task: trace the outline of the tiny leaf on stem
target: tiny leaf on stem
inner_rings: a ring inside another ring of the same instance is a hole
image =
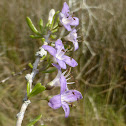
[[[34,39],[38,38],[42,38],[42,36],[40,36],[36,35],[38,36],[32,35],[29,36]]]
[[[34,96],[44,91],[45,90],[45,86],[42,86],[41,83],[37,83],[32,90],[28,96],[29,98]]]
[[[43,33],[43,21],[44,20],[40,19],[39,24],[41,32]]]
[[[52,20],[51,27],[52,29],[53,27],[56,15],[60,12],[58,10],[54,15]]]
[[[26,125],[29,126],[34,126],[34,124],[40,120],[42,116],[43,115],[40,115],[38,116],[34,119],[28,124]]]
[[[32,31],[37,34],[40,34],[34,25],[29,17],[26,18],[27,23]]]
[[[30,91],[30,83],[28,81],[27,86],[27,97],[29,95]]]
[[[59,29],[55,29],[50,32],[54,33],[58,31],[58,30]]]
[[[45,71],[41,71],[44,73],[51,73],[57,70],[56,68],[51,68]]]
[[[49,36],[53,39],[56,39],[57,36],[55,35],[51,35]]]
[[[27,65],[32,69],[33,69],[33,65],[30,63]]]

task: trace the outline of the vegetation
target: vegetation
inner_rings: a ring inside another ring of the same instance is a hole
[[[23,121],[24,126],[38,115],[42,114],[42,118],[36,125],[44,124],[50,126],[83,126],[126,126],[126,54],[126,36],[125,38],[126,30],[126,0],[120,0],[119,1],[111,0],[107,1],[103,0],[82,0],[65,0],[71,6],[71,10],[80,18],[80,25],[78,26],[79,42],[80,49],[75,52],[73,56],[78,62],[79,66],[72,70],[72,80],[76,81],[74,88],[82,92],[84,98],[72,107],[75,109],[71,109],[70,118],[64,118],[64,114],[62,108],[54,111],[47,105],[47,101],[41,100],[41,95],[33,98],[32,105],[28,108]],[[31,70],[28,64],[34,62],[35,57],[35,53],[41,45],[41,41],[38,39],[32,39],[28,36],[32,34],[27,25],[26,20],[27,15],[31,18],[35,25],[39,29],[38,23],[40,18],[47,21],[48,17],[47,18],[48,13],[51,8],[57,8],[57,10],[61,10],[64,0],[29,0],[25,1],[21,0],[16,1],[12,0],[7,1],[1,0],[0,3],[0,42],[0,81],[8,77],[10,78],[3,83],[0,83],[0,126],[14,126],[16,123],[16,114],[19,112],[26,89],[27,84],[25,78],[26,73]],[[48,80],[52,80],[55,76],[55,74],[50,76],[48,73],[44,74],[41,71],[37,76],[39,77],[34,81],[46,84]],[[48,94],[55,94],[55,90],[48,91]],[[42,62],[40,65],[44,65]],[[41,77],[41,79],[37,79]]]

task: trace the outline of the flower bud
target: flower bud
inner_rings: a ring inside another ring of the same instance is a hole
[[[51,9],[49,13],[49,17],[48,18],[49,24],[51,24],[53,19],[54,13],[55,15],[55,10],[53,9]]]
[[[46,86],[46,90],[50,90],[54,88],[56,86],[53,85],[53,81],[49,82]]]
[[[41,46],[40,49],[37,53],[36,51],[36,56],[38,56],[42,57],[47,55],[47,51],[45,51]]]

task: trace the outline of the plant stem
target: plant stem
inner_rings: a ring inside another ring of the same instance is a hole
[[[28,98],[27,100],[27,95],[25,95],[25,98],[23,99],[25,99],[23,103],[19,113],[17,115],[17,121],[16,126],[21,126],[24,116],[26,110],[28,106],[31,102]],[[34,78],[39,71],[37,68],[40,60],[41,57],[42,59],[42,57],[38,55],[33,65],[33,69],[30,75],[32,79],[30,81],[28,80],[30,84],[30,93],[32,90],[32,83],[34,79]],[[49,43],[48,42],[48,39],[50,35],[50,32],[48,32],[48,33],[45,37],[45,44]]]
[[[24,116],[26,110],[28,106],[31,102],[31,101],[27,99],[27,100],[23,102],[20,112],[17,114],[17,121],[16,126],[21,126]],[[33,69],[31,74],[32,78],[32,81],[30,81],[30,93],[32,90],[32,83],[35,76],[38,72],[37,65],[38,67],[39,62],[41,57],[37,57],[33,65]],[[25,95],[25,97],[26,97],[26,96]]]

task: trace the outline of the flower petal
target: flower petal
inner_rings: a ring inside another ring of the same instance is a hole
[[[57,59],[58,64],[59,64],[62,69],[66,69],[66,65],[64,61]]]
[[[62,74],[60,78],[61,90],[61,95],[64,91],[65,93],[65,91],[67,87],[67,83],[65,78]]]
[[[56,95],[54,96],[50,99],[48,104],[51,108],[56,109],[60,108],[61,106],[61,95]]]
[[[58,69],[58,73],[52,82],[52,86],[61,86],[60,81],[61,73],[62,75],[61,67],[57,64],[52,63],[52,65],[56,67]]]
[[[58,74],[56,76],[51,82],[51,86],[56,86],[54,87],[59,86],[60,86],[60,77],[62,73],[60,73],[62,72],[58,70]]]
[[[55,57],[56,53],[56,51],[53,47],[46,45],[41,46],[46,50],[53,56]]]
[[[53,66],[57,68],[57,69],[61,71],[61,68],[58,64],[52,63]]]
[[[79,91],[75,90],[70,90],[66,91],[61,95],[62,101],[65,101],[69,103],[76,101],[77,101],[83,98],[81,93]]]
[[[71,31],[72,30],[70,25],[69,24],[65,25],[63,24],[65,28],[69,31]]]
[[[76,33],[76,37],[77,37],[77,33],[76,32],[78,31],[75,29],[74,29],[70,32],[73,34],[74,33],[75,34]]]
[[[67,64],[72,67],[76,67],[78,64],[74,59],[68,56],[64,55],[63,57],[63,61]]]
[[[73,20],[70,24],[70,25],[75,26],[79,25],[79,19],[77,17],[73,17]]]
[[[63,17],[61,21],[63,22],[61,23],[65,25],[69,24],[70,25],[72,23],[73,19],[72,17]]]
[[[77,41],[77,36],[76,29],[72,30],[66,37],[65,35],[65,39],[72,42]]]
[[[68,4],[67,4],[65,1],[61,12],[66,16],[69,16],[69,12],[70,12]]]
[[[64,109],[65,113],[65,114],[66,119],[69,115],[70,111],[69,105],[65,102],[62,102],[62,108]]]
[[[79,47],[77,40],[76,42],[73,42],[74,46],[74,51],[76,51]]]
[[[73,29],[70,34],[71,38],[73,38],[73,40],[76,40],[77,38],[77,33],[76,29]]]
[[[64,46],[61,40],[59,38],[55,43],[55,47],[56,49],[61,51],[63,48],[64,50]]]

